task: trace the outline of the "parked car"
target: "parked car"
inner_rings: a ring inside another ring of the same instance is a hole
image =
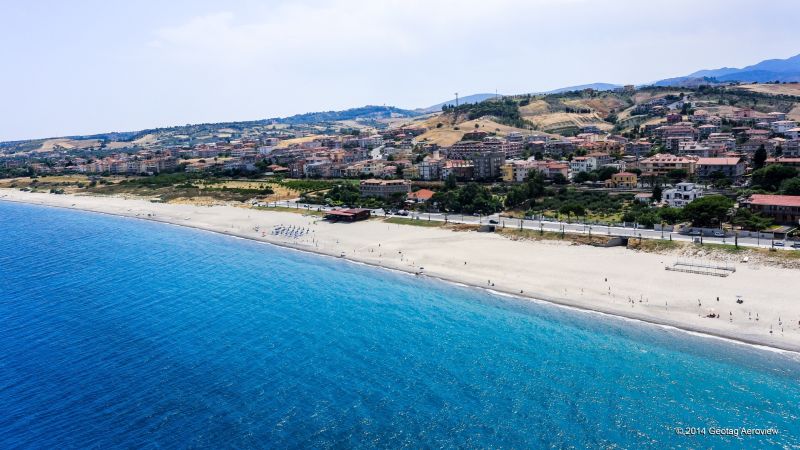
[[[720,231],[714,231],[713,234],[716,237],[723,237],[725,236],[724,232]]]
[[[773,246],[780,247],[784,247],[785,243],[781,241],[777,241],[773,243]]]
[[[697,230],[694,230],[689,233],[689,234],[693,236],[699,236],[701,235],[701,231]]]
[[[800,249],[800,243],[793,243],[791,246],[791,247],[796,249]]]
[[[494,219],[490,219],[489,222],[491,224],[497,224],[499,223],[498,220]]]

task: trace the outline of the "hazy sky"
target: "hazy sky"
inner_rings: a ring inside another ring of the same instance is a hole
[[[762,2],[747,0],[596,1],[584,0],[320,0],[272,1],[236,0],[217,1],[111,0],[96,1],[0,0],[0,140],[131,130],[190,123],[256,119],[378,103],[414,109],[450,99],[455,91],[463,95],[481,92],[524,93],[594,82],[641,83],[709,68],[747,65],[769,58],[784,58],[800,53],[800,34],[797,30],[800,2],[791,0]]]

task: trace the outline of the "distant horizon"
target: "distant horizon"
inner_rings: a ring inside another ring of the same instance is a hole
[[[422,107],[403,107],[395,105],[370,103],[351,106],[339,109],[320,109],[312,111],[298,112],[281,116],[277,116],[254,118],[235,119],[229,120],[225,119],[203,122],[177,123],[166,125],[143,127],[133,127],[126,129],[105,130],[89,132],[44,136],[0,140],[0,143],[55,139],[82,136],[90,136],[102,134],[123,133],[139,132],[147,130],[166,129],[195,125],[246,122],[253,122],[265,120],[277,120],[310,113],[348,110],[371,106],[393,108],[410,111],[414,111],[452,102],[453,98]],[[478,95],[497,95],[501,97],[519,95],[546,95],[550,91],[532,91],[517,93],[501,93],[479,92],[463,95],[459,94],[459,98],[466,98]],[[651,83],[623,83],[594,82],[551,89],[555,90],[593,84],[611,84],[621,86],[629,84],[639,87],[653,86]]]
[[[75,4],[11,2],[0,19],[0,36],[13,44],[0,49],[0,58],[11,63],[0,75],[5,108],[0,119],[0,141],[13,141],[173,127],[187,124],[247,121],[375,105],[393,106],[404,109],[422,108],[449,100],[456,91],[465,95],[498,92],[508,95],[550,91],[570,86],[596,83],[645,84],[706,69],[747,66],[766,59],[785,58],[800,53],[800,39],[792,19],[800,13],[800,3],[779,1],[768,11],[749,2],[704,1],[614,2],[500,0],[489,9],[477,1],[392,1],[379,3],[345,0],[268,1],[235,0],[222,6],[210,0],[164,5],[149,0],[136,5],[113,5],[87,0]],[[603,22],[603,34],[594,31]],[[693,15],[683,14],[690,5]]]
[[[136,132],[154,129],[167,129],[190,125],[248,122],[277,119],[283,119],[294,116],[310,113],[347,110],[368,106],[392,107],[404,110],[412,111],[424,109],[454,100],[455,95],[448,99],[436,101],[425,106],[416,106],[410,107],[388,104],[369,103],[344,107],[337,109],[323,108],[312,110],[295,112],[284,115],[253,118],[223,119],[198,122],[177,123],[163,125],[140,127],[132,127],[124,129],[104,130],[89,132],[72,133],[57,135],[30,137],[25,137],[17,139],[4,139],[0,138],[0,142],[9,142],[48,139],[54,139],[78,136],[88,136],[102,134]],[[606,84],[622,86],[627,85],[634,85],[638,87],[652,86],[658,79],[645,82],[635,83],[619,83],[604,81],[587,82],[573,85],[556,87],[546,90],[537,90],[525,92],[507,93],[492,93],[485,90],[467,94],[459,94],[459,98],[466,98],[477,95],[488,95],[509,96],[530,94],[535,95],[544,95],[556,90],[578,87],[587,85]],[[776,59],[784,59],[800,55],[796,54],[783,57],[770,57],[763,60]],[[723,68],[724,67],[707,67],[698,69],[692,72]],[[689,75],[687,74],[668,76],[663,79]],[[742,67],[760,62],[761,60],[736,67]],[[723,66],[728,69],[734,66]]]
[[[339,109],[322,108],[311,111],[302,111],[279,116],[233,119],[225,119],[196,122],[176,123],[165,125],[138,127],[131,127],[123,129],[105,130],[96,131],[32,137],[24,137],[16,139],[0,139],[0,143],[55,139],[82,136],[89,136],[103,134],[138,132],[146,130],[165,129],[194,125],[245,122],[253,122],[265,120],[283,119],[302,114],[355,109],[368,106],[385,107],[392,107],[403,110],[412,111],[428,108],[439,104],[451,102],[455,97],[445,100],[441,100],[426,106],[408,107],[386,104],[369,103],[344,107]],[[547,95],[549,91],[530,91],[531,92],[507,93],[496,93],[500,97],[519,95]],[[575,86],[598,84],[612,84],[623,86],[628,84],[643,87],[653,85],[649,83],[626,83],[593,82],[579,84]],[[459,94],[459,98],[465,98],[477,95],[496,95],[490,92],[476,92],[464,95]],[[562,86],[564,87],[549,89],[551,91],[574,86]]]

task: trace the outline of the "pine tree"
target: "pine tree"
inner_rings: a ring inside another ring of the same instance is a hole
[[[753,160],[753,165],[756,170],[764,167],[765,162],[767,158],[767,153],[764,144],[761,144],[757,151],[754,153]]]

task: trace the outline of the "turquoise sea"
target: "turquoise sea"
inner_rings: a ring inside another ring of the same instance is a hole
[[[610,317],[495,295],[482,291],[187,228],[104,215],[0,202],[0,448],[573,448],[797,448],[800,444],[800,358],[793,356]],[[770,430],[767,436],[718,435],[719,428]]]

